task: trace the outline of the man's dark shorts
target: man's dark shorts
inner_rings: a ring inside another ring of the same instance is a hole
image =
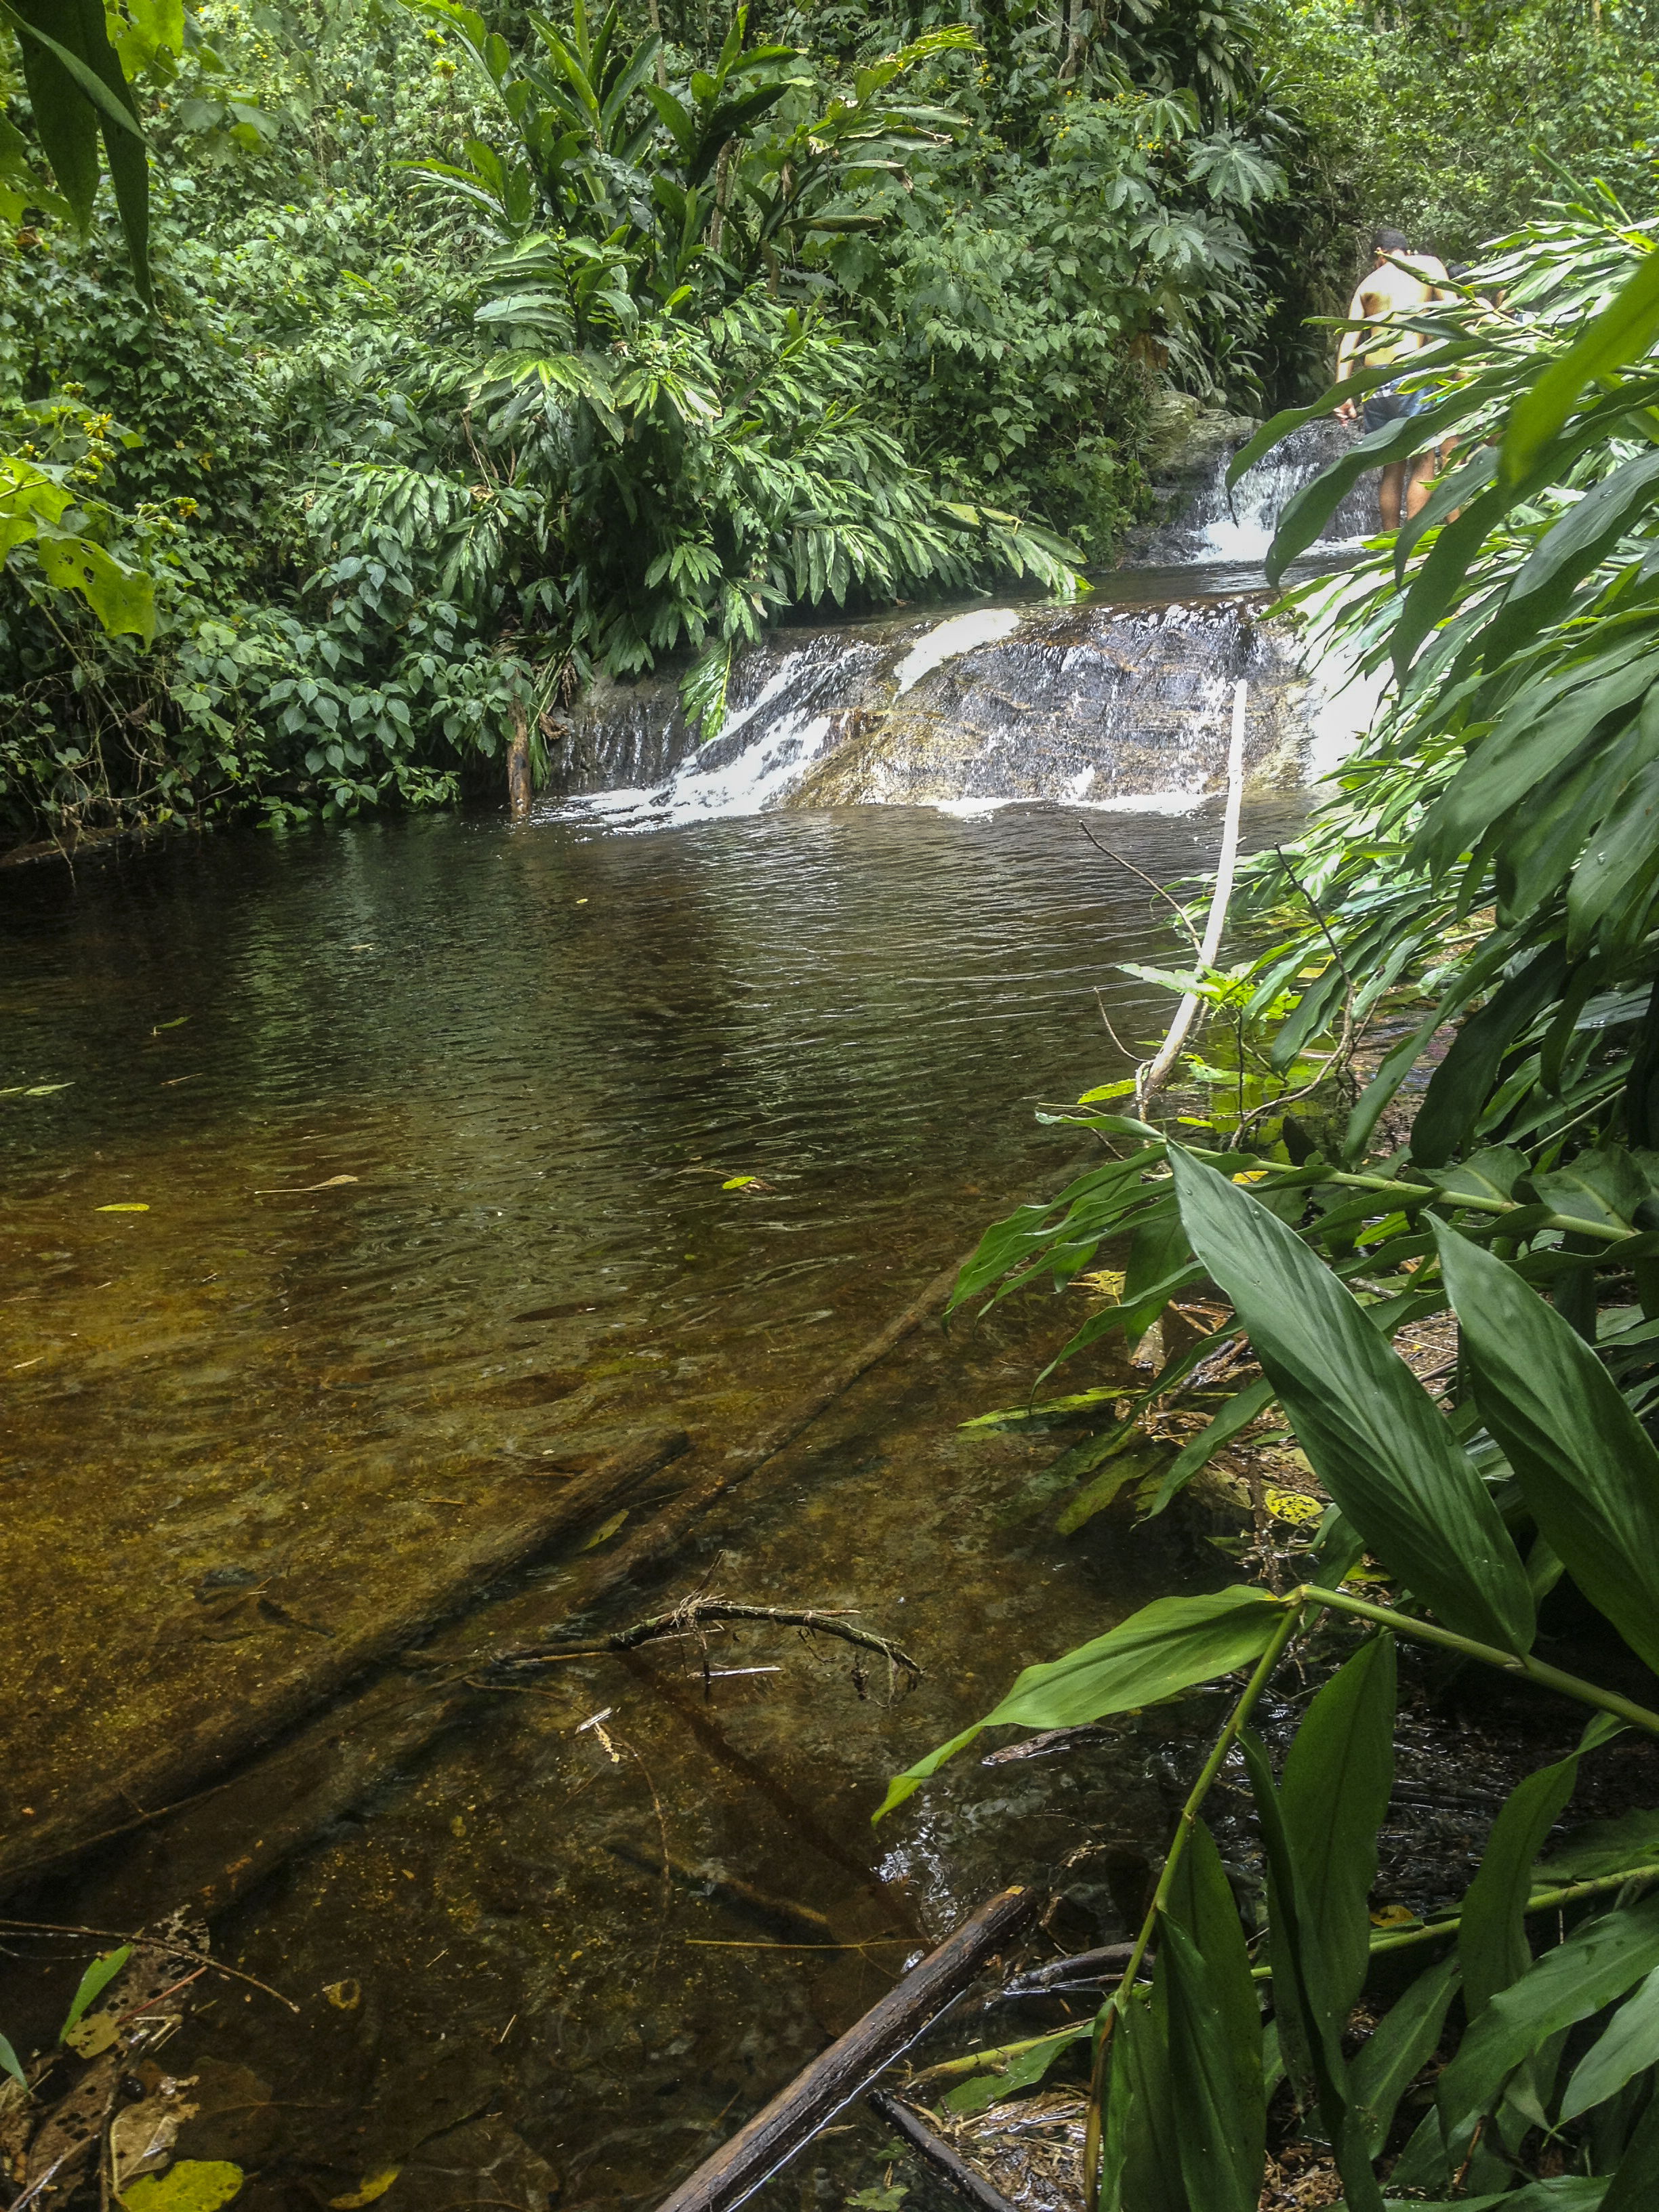
[[[1390,422],[1413,416],[1420,411],[1424,403],[1422,394],[1404,393],[1390,385],[1368,396],[1363,403],[1363,427],[1367,433],[1376,431]]]

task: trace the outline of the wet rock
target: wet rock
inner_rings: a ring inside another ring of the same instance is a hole
[[[762,641],[734,672],[732,714],[719,738],[700,746],[683,720],[670,678],[659,675],[632,687],[596,687],[582,702],[556,772],[554,808],[637,825],[851,804],[938,805],[973,808],[1015,801],[1192,804],[1224,787],[1233,686],[1242,676],[1252,685],[1246,760],[1256,790],[1292,788],[1304,780],[1308,687],[1290,629],[1262,622],[1265,592],[1188,599],[1093,600],[1063,605],[981,606],[966,613],[849,624],[807,635],[783,630]]]

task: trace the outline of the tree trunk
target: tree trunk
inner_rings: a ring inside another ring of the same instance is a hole
[[[526,819],[531,811],[533,792],[530,756],[528,716],[522,703],[514,700],[511,710],[514,733],[508,752],[507,763],[509,806],[513,820]]]

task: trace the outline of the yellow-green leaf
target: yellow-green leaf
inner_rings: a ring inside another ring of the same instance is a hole
[[[181,2160],[162,2175],[143,2175],[128,2185],[119,2201],[129,2212],[218,2212],[235,2197],[243,2185],[244,2170],[230,2161]],[[368,2200],[351,2199],[354,2203]]]

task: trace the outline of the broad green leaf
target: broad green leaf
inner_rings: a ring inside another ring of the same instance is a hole
[[[27,2090],[28,2087],[27,2076],[10,2041],[0,2034],[0,2071],[9,2075]]]
[[[1351,2063],[1352,2092],[1371,2157],[1381,2155],[1402,2095],[1437,2050],[1459,1978],[1456,1960],[1449,1957],[1420,1975],[1388,2011]]]
[[[1413,1161],[1426,1167],[1442,1166],[1468,1138],[1497,1082],[1504,1055],[1559,992],[1567,964],[1560,946],[1546,946],[1516,974],[1507,980],[1477,1013],[1465,1021],[1429,1085],[1411,1131]]]
[[[1162,1156],[1159,1152],[1114,1162],[1075,1181],[1051,1203],[1024,1206],[987,1231],[953,1289],[946,1312],[1006,1278],[1010,1271],[1071,1243],[1089,1250],[1149,1196],[1143,1180],[1146,1168]]]
[[[36,550],[44,574],[57,588],[78,592],[87,601],[105,629],[112,634],[131,633],[149,641],[155,634],[154,584],[149,576],[127,568],[100,546],[83,537],[52,532],[38,538]]]
[[[1157,1976],[1164,1986],[1170,2077],[1175,2091],[1176,2138],[1188,2212],[1256,2212],[1264,2179],[1266,2113],[1260,2009],[1237,1905],[1210,1832],[1200,1820],[1191,1831],[1158,1928]]]
[[[1187,1443],[1164,1476],[1150,1511],[1153,1516],[1162,1512],[1173,1498],[1231,1438],[1241,1432],[1273,1402],[1273,1384],[1264,1377],[1236,1395],[1206,1427]]]
[[[1623,1147],[1607,1145],[1582,1152],[1562,1168],[1530,1176],[1529,1188],[1540,1202],[1562,1215],[1608,1230],[1628,1228],[1637,1210],[1650,1195],[1648,1183]]]
[[[1036,2039],[995,2063],[994,2053],[986,2052],[987,2071],[975,2074],[939,2100],[943,2108],[959,2115],[972,2115],[1010,2097],[1041,2081],[1065,2053],[1092,2032],[1092,2024],[1085,2022],[1054,2035]]]
[[[1575,2069],[1560,2101],[1559,2119],[1563,2124],[1615,2094],[1639,2073],[1659,2063],[1659,1968],[1650,1973],[1613,2018],[1612,2022]]]
[[[1601,2212],[1650,2212],[1659,2197],[1659,2096],[1651,2099],[1621,2158],[1601,2203]]]
[[[1600,1360],[1568,1323],[1503,1262],[1443,1224],[1435,1224],[1441,1266],[1454,1306],[1480,1414],[1512,1468],[1536,1522],[1580,1588],[1647,1664],[1659,1666],[1659,1455]]]
[[[1100,2200],[1101,2212],[1188,2212],[1179,2154],[1179,2129],[1170,2080],[1167,2003],[1164,1988],[1156,1984],[1151,1992],[1138,1988],[1120,1995],[1110,2045]]]
[[[52,0],[18,0],[13,14],[21,27],[19,52],[33,118],[44,153],[78,228],[84,236],[90,222],[99,179],[99,128],[97,111],[69,64],[55,30],[78,42],[80,33],[78,7],[64,8]],[[72,57],[85,73],[84,57]]]
[[[149,258],[149,161],[134,100],[120,60],[108,38],[104,0],[76,0],[82,19],[82,51],[104,95],[98,101],[106,159],[138,290],[147,304],[152,301]],[[107,629],[120,626],[106,619],[93,601]]]
[[[1577,1784],[1577,1753],[1526,1777],[1510,1795],[1493,1824],[1474,1880],[1465,1897],[1458,1939],[1458,1957],[1463,1977],[1466,2012],[1473,2021],[1492,1998],[1526,1972],[1533,1961],[1526,1931],[1525,1906],[1534,1886],[1534,1866],[1542,1844],[1559,1819]]]
[[[1612,550],[1622,536],[1659,495],[1659,453],[1650,453],[1617,467],[1550,527],[1513,578],[1498,616],[1481,635],[1481,653],[1487,666],[1496,666],[1504,655],[1527,644],[1565,611],[1575,586]]]
[[[1659,1897],[1597,1917],[1542,1956],[1521,1979],[1497,1994],[1469,2028],[1438,2085],[1437,2099],[1452,2158],[1462,2158],[1478,2121],[1494,2106],[1511,2073],[1559,2033],[1613,2003],[1659,1966]]]
[[[1171,1151],[1183,1217],[1199,1256],[1235,1307],[1304,1449],[1327,1491],[1382,1565],[1459,1632],[1517,1652],[1529,1648],[1534,1629],[1533,1601],[1524,1567],[1489,1492],[1431,1400],[1350,1294],[1298,1237],[1242,1189],[1175,1147]]]
[[[1182,1281],[1191,1255],[1173,1194],[1137,1226],[1130,1248],[1120,1303],[1125,1313],[1126,1343],[1131,1352],[1166,1306],[1170,1283]]]
[[[1572,1832],[1536,1870],[1540,1881],[1554,1884],[1597,1879],[1633,1868],[1659,1865],[1659,1809],[1638,1809],[1615,1819],[1589,1824]]]
[[[1393,1745],[1396,1688],[1395,1638],[1385,1632],[1369,1639],[1322,1687],[1308,1707],[1285,1759],[1279,1790],[1281,1815],[1299,1875],[1306,1927],[1328,1981],[1322,1996],[1332,2020],[1344,2021],[1359,1996],[1369,1966],[1369,1896],[1376,1877],[1378,1832],[1386,1815],[1394,1778]]]
[[[1594,318],[1565,355],[1550,365],[1512,409],[1499,455],[1504,476],[1517,483],[1529,475],[1552,440],[1560,432],[1588,383],[1615,374],[1625,363],[1646,353],[1659,333],[1659,254],[1650,247],[1612,302]]]
[[[1577,955],[1599,936],[1603,945],[1627,942],[1632,931],[1631,903],[1637,901],[1637,915],[1645,915],[1648,895],[1659,872],[1659,762],[1653,762],[1637,775],[1594,831],[1573,874],[1567,894],[1569,955]]]
[[[1286,2019],[1293,2021],[1310,2057],[1322,2121],[1335,2156],[1350,2212],[1381,2212],[1382,2198],[1372,2172],[1362,2118],[1355,2105],[1340,2044],[1344,2022],[1332,2018],[1322,1998],[1334,1982],[1310,1927],[1308,1909],[1265,1750],[1253,1733],[1246,1729],[1239,1740],[1255,1804],[1267,1871],[1273,2000],[1282,2037]]]
[[[111,1980],[123,1969],[132,1955],[132,1946],[126,1944],[94,1959],[85,1969],[69,2008],[60,2035],[60,2041],[65,2039]]]
[[[1415,838],[1413,857],[1448,870],[1548,776],[1566,764],[1602,722],[1634,705],[1655,681],[1654,665],[1643,641],[1629,642],[1603,666],[1576,665],[1555,680],[1522,690],[1516,704],[1473,747],[1452,782],[1429,810]]]
[[[1517,1179],[1528,1171],[1528,1164],[1524,1154],[1512,1147],[1485,1148],[1464,1162],[1448,1167],[1421,1168],[1422,1178],[1450,1198],[1468,1197],[1487,1200],[1510,1200]]]
[[[1026,1668],[1005,1698],[984,1717],[894,1779],[875,1818],[883,1818],[988,1727],[1016,1724],[1044,1729],[1073,1725],[1161,1701],[1259,1660],[1285,1619],[1285,1604],[1261,1589],[1240,1586],[1193,1598],[1157,1600],[1113,1630],[1054,1662]]]

